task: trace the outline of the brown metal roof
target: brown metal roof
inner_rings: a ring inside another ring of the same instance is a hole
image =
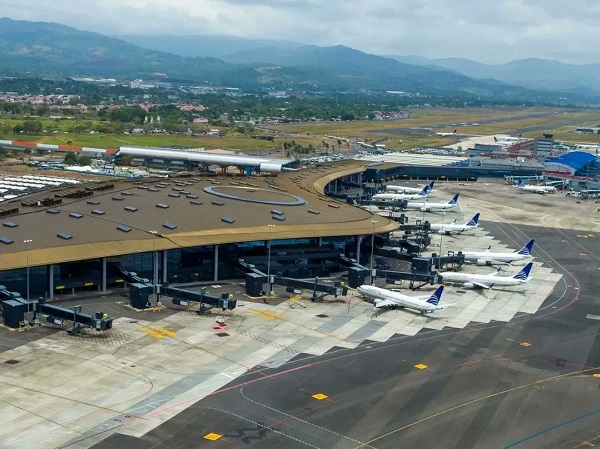
[[[275,177],[234,178],[230,177],[206,177],[147,180],[140,182],[112,181],[115,189],[93,192],[93,196],[75,200],[63,199],[62,204],[48,207],[23,207],[20,202],[26,199],[42,199],[57,193],[42,192],[2,204],[5,209],[11,206],[19,206],[19,213],[0,218],[0,237],[7,237],[14,242],[9,244],[0,243],[0,270],[81,260],[150,251],[258,240],[357,235],[388,232],[397,228],[397,223],[324,196],[322,192],[327,182],[344,175],[364,170],[360,164],[351,162],[281,174]],[[202,191],[205,186],[217,187],[221,191],[264,200],[287,201],[291,199],[283,194],[296,195],[305,200],[307,204],[296,206],[263,204],[219,197]],[[283,212],[284,222],[273,218],[272,209]],[[59,232],[72,236],[68,240],[58,237]],[[116,229],[121,224],[131,229],[127,232]],[[229,224],[221,220],[228,216],[235,221]],[[172,229],[163,226],[167,221],[177,227]],[[16,227],[3,226],[4,222],[14,222]],[[167,209],[156,207],[159,203],[169,205]],[[53,208],[61,211],[57,214],[47,213]],[[202,205],[191,204],[191,201],[202,201]],[[224,205],[213,205],[213,200]],[[188,194],[199,198],[187,198]],[[78,219],[72,213],[82,215]]]

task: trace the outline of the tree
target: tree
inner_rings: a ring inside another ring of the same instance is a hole
[[[41,122],[38,120],[27,119],[22,123],[23,131],[26,134],[37,134],[42,132],[43,128]]]
[[[82,155],[84,156],[80,156],[78,160],[79,165],[84,166],[90,165],[92,161],[92,159],[90,156]]]
[[[75,165],[77,162],[77,157],[75,153],[71,152],[70,152],[66,154],[63,160],[63,163],[67,165]]]

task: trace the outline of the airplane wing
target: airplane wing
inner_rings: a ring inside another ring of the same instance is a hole
[[[397,306],[397,304],[395,301],[389,300],[385,299],[387,300],[381,300],[374,302],[374,304],[376,308],[391,307]]]
[[[472,282],[472,284],[481,288],[488,289],[492,287],[494,285],[492,284],[485,284],[481,282]]]

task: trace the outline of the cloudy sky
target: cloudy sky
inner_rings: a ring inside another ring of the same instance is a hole
[[[597,44],[600,19],[600,2],[593,0],[0,0],[0,15],[16,19],[57,22],[83,29],[108,34],[211,34],[253,38],[284,39],[320,45],[346,45],[375,54],[402,55],[415,54],[428,57],[464,57],[488,63],[500,63],[515,59],[533,57],[554,59],[574,63],[600,62],[600,49]]]

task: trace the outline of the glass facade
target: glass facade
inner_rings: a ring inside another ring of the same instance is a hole
[[[8,291],[20,293],[23,298],[27,298],[27,268],[10,270],[0,272],[0,285],[4,286]],[[48,277],[47,267],[43,266],[44,267],[29,267],[29,290],[31,299],[35,299],[41,296],[43,297],[47,296],[48,285],[47,281]]]
[[[268,241],[263,240],[222,245],[218,245],[218,280],[241,278],[245,277],[237,262],[240,258],[255,265],[260,270],[267,274],[270,262],[271,274],[297,278],[308,278],[318,276],[328,276],[339,268],[336,261],[338,254],[354,257],[357,242],[354,237],[330,237],[324,238],[273,240],[271,244],[271,256],[269,262],[268,251]],[[163,264],[166,264],[167,282],[174,283],[209,282],[214,280],[215,246],[204,246],[169,250],[164,258],[162,251],[158,252],[158,279],[161,283],[163,272]],[[52,272],[54,290],[55,294],[86,290],[100,290],[102,283],[102,260],[100,258],[54,265]],[[151,281],[153,277],[153,252],[146,252],[106,258],[106,274],[107,288],[112,289],[126,284],[118,275],[119,269],[135,273],[140,277]],[[49,296],[50,281],[49,283],[50,267],[30,267],[30,297]],[[26,297],[27,284],[26,268],[15,270],[0,271],[0,285],[4,285],[8,291],[15,291]]]

